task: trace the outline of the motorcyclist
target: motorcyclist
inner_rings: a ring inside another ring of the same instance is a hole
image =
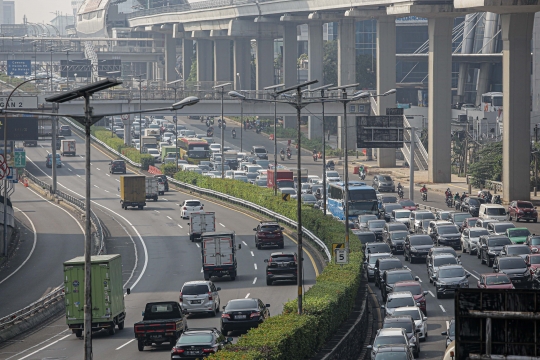
[[[458,202],[459,200],[460,202],[460,197],[459,192],[456,192],[455,196],[454,197],[454,203]]]
[[[233,127],[232,132],[232,137],[235,138],[236,138],[236,131]]]
[[[282,155],[284,155],[284,150],[282,147],[280,153]]]
[[[452,194],[450,188],[447,188],[445,192],[446,199],[447,199],[452,196]]]
[[[423,186],[420,190],[420,192],[421,194],[429,192],[428,191],[428,190],[426,186],[427,185],[423,185]]]
[[[462,203],[463,201],[467,196],[466,192],[463,192],[461,197],[460,200]]]

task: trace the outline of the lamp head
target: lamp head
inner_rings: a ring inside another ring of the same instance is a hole
[[[391,89],[389,90],[382,95],[385,96],[389,95],[394,94],[396,93],[396,89]]]
[[[228,94],[230,97],[236,98],[242,100],[244,100],[246,97],[238,92],[236,91],[229,91]]]
[[[194,96],[189,96],[178,102],[173,104],[172,106],[172,110],[179,110],[186,106],[190,106],[198,103],[200,99]]]

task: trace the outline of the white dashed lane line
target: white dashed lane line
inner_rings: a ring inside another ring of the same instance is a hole
[[[435,295],[430,291],[427,292],[433,297],[435,297]]]
[[[200,246],[197,242],[196,246],[199,248],[200,248]]]
[[[179,223],[178,226],[178,227],[183,228]]]
[[[118,182],[120,182],[119,179],[114,179]]]
[[[221,223],[218,223],[223,227],[224,227],[226,226]]]
[[[108,193],[110,192],[107,190],[103,190]]]
[[[78,174],[75,175],[80,178],[81,176]]]
[[[66,168],[69,169],[67,170],[71,172],[72,170],[70,168]]]
[[[97,188],[100,188],[98,186],[94,184],[93,186]]]
[[[161,213],[157,210],[154,210],[154,212],[159,213]]]
[[[133,339],[129,341],[117,348],[114,350],[119,350],[132,342],[136,340],[137,339]]]
[[[442,305],[439,305],[442,311],[446,313],[446,311]]]
[[[251,250],[251,255],[254,256],[253,250],[252,252]]]
[[[254,267],[256,271],[257,269],[257,264],[255,262]]]
[[[253,283],[254,285],[256,283],[257,279],[257,277],[255,277]]]
[[[250,294],[251,293],[247,293],[247,295],[245,297],[246,299],[249,298]]]
[[[173,219],[169,216],[166,217],[170,220],[171,220]]]
[[[246,246],[249,245],[244,241],[241,242]]]
[[[100,171],[100,168],[95,168],[99,171]]]
[[[106,175],[110,177],[110,174],[106,174]]]

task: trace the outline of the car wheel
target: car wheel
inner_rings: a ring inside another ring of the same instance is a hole
[[[119,330],[123,330],[124,329],[124,325],[125,325],[124,321],[120,321],[122,322],[118,323],[118,328]]]
[[[461,243],[462,251],[462,253],[466,253],[467,252],[466,249],[463,245],[463,243]]]
[[[481,255],[481,254],[480,250],[477,249],[476,251],[477,259],[480,259]]]
[[[537,219],[534,219],[533,222],[536,223],[537,223]]]
[[[439,299],[441,298],[441,295],[439,291],[436,291],[436,298]]]
[[[473,255],[472,251],[470,247],[470,246],[469,244],[468,251],[469,255],[473,256],[471,255]]]
[[[210,312],[210,314],[213,318],[214,317],[217,315],[217,312],[215,308],[214,310]]]
[[[139,351],[143,351],[144,350],[144,346],[145,346],[143,341],[141,340],[139,340],[138,343],[138,349]]]
[[[81,338],[83,336],[82,331],[83,330],[76,330],[75,332],[75,336],[79,338]]]
[[[517,215],[516,218],[516,222],[520,222],[520,219]]]
[[[271,280],[267,278],[266,281],[267,286],[271,286],[273,284],[272,280]]]
[[[225,336],[229,335],[228,334],[228,330],[226,330],[223,326],[221,329],[221,333]]]
[[[493,266],[493,261],[488,260],[487,263],[489,268],[492,268]]]
[[[110,336],[114,335],[116,331],[116,326],[114,322],[112,322],[110,328],[109,326],[108,335]]]

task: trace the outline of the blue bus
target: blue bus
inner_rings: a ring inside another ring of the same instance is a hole
[[[370,214],[379,215],[378,202],[375,189],[372,187],[359,182],[349,182],[348,190],[349,188],[349,220],[354,220],[360,215]],[[328,185],[327,202],[327,209],[333,216],[341,220],[344,220],[344,182],[335,182]]]

